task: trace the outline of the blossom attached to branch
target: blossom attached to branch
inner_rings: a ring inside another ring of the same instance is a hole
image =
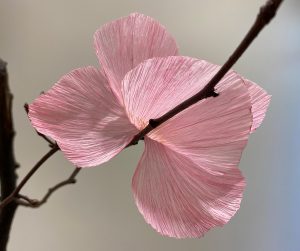
[[[199,59],[179,56],[176,42],[163,26],[151,18],[140,14],[135,13],[105,25],[94,34],[94,43],[101,68],[87,67],[77,69],[64,76],[47,92],[38,97],[29,107],[29,116],[34,127],[41,133],[54,139],[66,157],[77,166],[86,167],[99,165],[109,160],[125,148],[136,134],[146,127],[148,122],[163,115],[203,89],[211,78],[217,73],[220,67]],[[182,111],[154,129],[145,136],[145,150],[135,172],[132,182],[133,193],[138,208],[148,223],[163,235],[180,238],[201,236],[214,226],[221,226],[228,222],[239,208],[245,184],[244,178],[238,168],[241,155],[250,134],[261,124],[268,106],[270,98],[263,89],[230,70],[215,87],[216,97],[208,97]]]

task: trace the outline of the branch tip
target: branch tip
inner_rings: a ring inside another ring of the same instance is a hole
[[[25,103],[24,106],[25,111],[28,116],[29,111],[29,107],[28,103]]]
[[[260,8],[260,11],[257,18],[259,20],[266,25],[275,17],[278,7],[279,7],[283,0],[268,0],[265,5]]]

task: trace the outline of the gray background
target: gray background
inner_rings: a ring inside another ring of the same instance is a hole
[[[275,19],[259,37],[234,68],[244,76],[260,84],[273,96],[271,105],[263,125],[251,138],[242,158],[240,166],[247,180],[247,186],[241,208],[235,217],[225,227],[212,230],[200,239],[178,240],[161,236],[145,223],[134,204],[130,188],[131,178],[143,147],[143,143],[126,150],[109,162],[99,167],[84,170],[78,177],[78,184],[64,188],[55,194],[46,205],[37,210],[24,208],[18,210],[11,235],[9,250],[51,251],[70,250],[74,251],[93,250],[176,250],[268,251],[300,251],[299,229],[298,231],[300,204],[299,187],[300,139],[299,88],[300,68],[300,1],[286,0]],[[49,89],[61,76],[74,68],[89,65],[98,65],[92,43],[92,35],[99,26],[118,17],[137,11],[154,17],[167,27],[179,44],[181,54],[204,59],[217,64],[222,64],[241,39],[252,23],[263,0],[127,0],[53,1],[30,0],[0,0],[0,56],[8,62],[12,90],[15,96],[14,103],[15,126],[17,131],[16,144],[16,156],[21,165],[19,173],[21,178],[48,149],[47,144],[37,137],[28,120],[22,107],[25,102],[30,102],[39,95],[40,91]],[[52,157],[25,187],[22,192],[38,199],[44,194],[48,187],[65,178],[73,169],[72,165],[59,153]]]

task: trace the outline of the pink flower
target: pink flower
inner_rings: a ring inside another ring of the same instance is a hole
[[[202,89],[217,71],[220,67],[205,61],[177,55],[178,51],[176,43],[169,33],[156,21],[149,17],[135,13],[105,25],[94,34],[94,42],[101,69],[91,67],[79,68],[62,77],[49,91],[37,98],[29,108],[29,115],[33,126],[40,132],[51,137],[55,140],[66,157],[77,166],[86,167],[98,165],[107,161],[119,153],[141,129],[145,127],[150,119],[157,118]],[[238,167],[242,151],[246,145],[249,134],[261,124],[268,106],[270,98],[263,89],[231,70],[216,86],[216,90],[220,95],[215,98],[207,98],[186,109],[151,132],[145,138],[145,150],[140,160],[132,181],[132,188],[135,200],[139,210],[150,225],[163,235],[180,238],[201,236],[214,226],[221,226],[228,222],[240,207],[245,181]]]

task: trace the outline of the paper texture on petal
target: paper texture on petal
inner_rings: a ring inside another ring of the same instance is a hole
[[[220,66],[212,64],[206,61],[180,56],[173,56],[173,57],[149,59],[141,64],[126,75],[123,81],[123,87],[124,103],[130,119],[139,129],[145,127],[150,119],[154,119],[164,114],[173,108],[198,92],[210,81],[220,68]],[[234,85],[242,83],[248,88],[248,94],[250,97],[252,106],[251,108],[253,119],[252,132],[260,125],[264,117],[271,97],[260,87],[252,82],[243,78],[238,74],[231,70],[223,77],[216,87],[216,92],[221,92]]]
[[[148,123],[149,119],[154,119],[164,114],[173,108],[198,92],[204,87],[217,71],[219,67],[205,61],[181,56],[174,56],[165,58],[156,58],[148,60],[141,64],[126,75],[123,81],[123,87],[124,103],[131,122],[141,129]],[[221,82],[244,83],[239,75],[231,71],[225,75]]]
[[[227,222],[235,213],[239,209],[245,182],[238,168],[224,168],[222,173],[218,175],[211,174],[204,168],[190,160],[188,157],[173,150],[164,145],[150,139],[146,139],[145,142],[146,147],[133,178],[132,185],[133,192],[136,203],[139,210],[147,222],[156,230],[163,235],[179,238],[196,237],[201,237],[211,228],[217,226],[221,226]]]
[[[120,100],[122,99],[121,90],[121,81],[127,72],[145,60],[154,57],[163,57],[173,55],[177,55],[178,51],[176,43],[172,36],[166,31],[166,29],[155,20],[150,17],[138,13],[134,13],[129,16],[116,20],[101,27],[94,35],[94,43],[99,61],[111,85],[113,90]]]
[[[219,92],[219,97],[205,99],[193,105],[167,121],[149,133],[148,136],[155,140],[185,152],[189,154],[200,147],[204,147],[204,149],[209,149],[218,145],[225,145],[234,142],[246,141],[252,124],[251,105],[251,100],[247,88],[242,81],[236,79],[236,83]]]
[[[73,71],[63,77],[47,92],[36,99],[29,107],[29,116],[33,126],[40,132],[54,139],[67,158],[76,165],[82,167],[95,166],[107,161],[121,151],[126,145],[137,131],[125,115],[124,108],[119,105],[106,80],[98,70],[92,67],[78,69]]]
[[[247,142],[252,120],[250,98],[244,84],[240,83],[232,86],[222,92],[215,98],[209,98],[200,103],[194,105],[163,124],[156,129],[145,140],[146,149],[134,175],[132,186],[137,206],[147,222],[161,234],[178,238],[199,237],[215,226],[221,226],[228,222],[239,208],[245,183],[238,167],[242,152]]]

